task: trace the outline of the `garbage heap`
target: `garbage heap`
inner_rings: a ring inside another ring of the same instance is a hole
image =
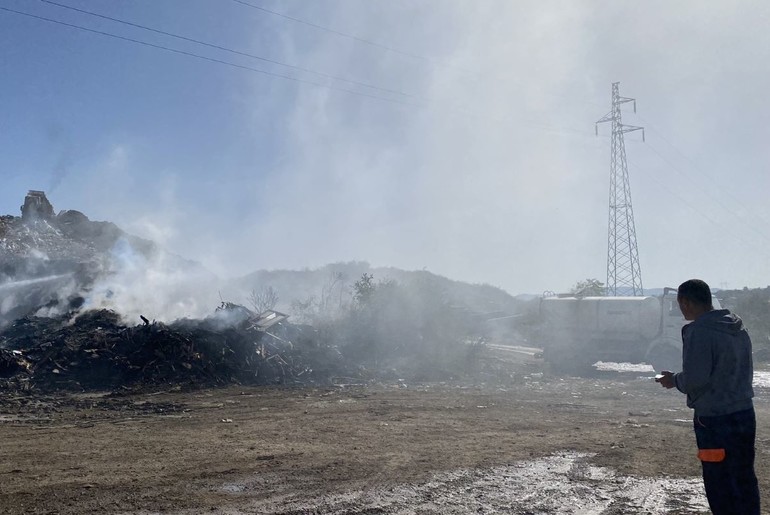
[[[223,303],[213,315],[202,320],[183,319],[169,324],[153,322],[142,316],[143,324],[126,326],[117,313],[107,310],[98,310],[49,318],[29,316],[17,320],[0,333],[0,388],[19,390],[75,390],[132,389],[170,385],[209,386],[237,383],[255,385],[284,384],[320,384],[333,382],[338,377],[355,375],[334,346],[319,344],[313,327],[288,324],[286,315],[273,311],[257,314],[237,304]]]

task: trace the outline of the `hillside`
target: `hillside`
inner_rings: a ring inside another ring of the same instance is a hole
[[[259,292],[269,288],[276,292],[278,297],[277,309],[289,312],[299,304],[318,303],[344,309],[352,301],[352,285],[365,274],[373,276],[373,281],[384,283],[392,281],[410,289],[429,290],[435,297],[449,304],[490,318],[517,312],[521,302],[500,288],[484,284],[473,284],[454,280],[426,271],[408,271],[390,267],[373,267],[368,263],[361,261],[330,264],[316,269],[294,270],[260,270],[228,282],[226,290],[232,298],[245,303],[252,292]]]

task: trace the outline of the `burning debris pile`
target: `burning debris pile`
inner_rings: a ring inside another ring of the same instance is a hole
[[[242,306],[225,302],[212,314],[197,302],[197,296],[211,290],[211,274],[201,266],[164,251],[151,242],[129,235],[112,223],[91,221],[79,211],[62,211],[57,214],[43,191],[29,190],[21,209],[21,216],[0,216],[0,387],[22,390],[68,389],[83,390],[154,387],[163,385],[280,384],[308,384],[328,382],[337,375],[351,376],[350,367],[334,345],[317,335],[313,327],[288,324],[286,315],[270,310],[257,314]],[[142,311],[152,313],[165,323],[141,317],[144,323],[133,326],[124,320],[137,320]]]
[[[64,389],[87,390],[180,385],[346,383],[381,377],[415,380],[451,379],[474,371],[479,348],[466,344],[484,334],[482,315],[447,293],[447,282],[424,272],[401,285],[394,280],[375,282],[367,272],[354,284],[349,303],[343,303],[342,273],[336,274],[330,287],[322,292],[320,301],[297,302],[296,319],[310,321],[314,327],[287,323],[287,316],[255,303],[255,311],[224,301],[214,314],[200,301],[218,290],[219,280],[200,265],[169,253],[149,241],[131,236],[110,222],[94,222],[78,211],[55,211],[43,192],[30,190],[18,216],[0,216],[0,387],[28,390]],[[144,324],[128,325],[125,320],[138,321],[140,315]],[[141,313],[152,314],[158,321],[151,322]],[[335,303],[329,302],[335,283]]]
[[[286,324],[286,315],[271,310],[258,315],[239,305],[223,302],[213,315],[203,320],[182,319],[168,325],[143,319],[143,324],[131,327],[121,323],[119,315],[109,310],[87,311],[72,319],[70,315],[50,318],[26,317],[17,320],[0,333],[0,385],[19,390],[42,389],[94,390],[127,387],[155,387],[169,384],[206,386],[233,383],[260,385],[328,382],[336,375],[350,375],[336,348],[316,345],[311,327]]]

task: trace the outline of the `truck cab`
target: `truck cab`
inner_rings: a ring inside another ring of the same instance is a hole
[[[682,327],[689,323],[683,316],[679,307],[675,288],[665,288],[661,300],[662,313],[661,320],[661,336],[650,343],[645,359],[658,373],[663,370],[678,371],[682,369],[682,342],[681,333]],[[718,299],[712,295],[712,304],[715,309],[721,309],[721,305]]]

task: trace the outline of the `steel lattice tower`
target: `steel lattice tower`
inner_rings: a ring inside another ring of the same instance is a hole
[[[636,113],[636,100],[619,96],[619,82],[612,83],[612,108],[609,113],[596,122],[596,131],[598,136],[598,123],[612,122],[611,163],[609,210],[609,218],[606,291],[608,296],[620,296],[627,295],[638,296],[643,295],[643,291],[631,197],[631,193],[624,140],[624,133],[641,130],[644,141],[644,128],[621,124],[621,104],[632,102]]]

